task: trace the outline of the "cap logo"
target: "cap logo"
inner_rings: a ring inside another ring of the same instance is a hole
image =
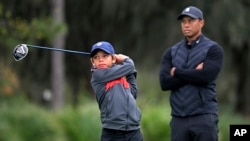
[[[100,42],[95,45],[100,46],[102,45],[102,42]]]
[[[189,12],[190,10],[190,8],[186,8],[185,11],[185,12]]]

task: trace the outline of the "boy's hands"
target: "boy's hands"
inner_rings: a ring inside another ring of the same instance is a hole
[[[130,58],[128,56],[121,54],[115,54],[116,62],[116,64],[121,64],[126,58]]]

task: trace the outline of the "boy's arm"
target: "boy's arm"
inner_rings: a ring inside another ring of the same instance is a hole
[[[137,86],[136,77],[137,73],[135,69],[134,72],[130,74],[126,75],[127,82],[130,84],[130,89],[131,93],[136,100],[137,97],[137,92],[138,94]],[[118,64],[122,64],[123,63],[125,59],[129,58],[129,57],[122,54],[117,54],[119,55],[115,55],[116,59],[116,63]]]
[[[123,77],[123,76],[127,76],[127,75],[135,72],[135,68],[133,60],[128,57],[124,55],[121,57],[123,55],[114,55],[123,58],[123,60],[121,59],[116,59],[119,61],[110,68],[104,69],[94,69],[92,74],[92,78],[96,81],[102,83],[102,82],[106,82]]]
[[[135,71],[135,73],[127,75],[126,78],[128,82],[130,85],[131,93],[136,100],[138,92],[137,88],[136,75],[137,74]]]

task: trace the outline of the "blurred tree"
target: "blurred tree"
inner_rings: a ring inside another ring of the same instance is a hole
[[[6,56],[3,60],[5,61],[5,65],[13,65],[13,69],[14,68],[20,83],[19,93],[25,92],[30,99],[38,103],[43,103],[43,90],[50,88],[49,82],[50,74],[49,67],[50,61],[47,61],[50,59],[49,54],[44,51],[38,49],[29,51],[33,53],[31,53],[23,60],[19,62],[14,62],[10,52],[12,52],[13,48],[18,44],[22,43],[33,44],[46,45],[50,43],[56,31],[54,26],[47,26],[52,24],[52,19],[48,15],[50,6],[47,1],[34,1],[30,0],[23,2],[15,0],[8,1],[1,1],[0,3],[3,4],[1,11],[1,19],[0,36],[1,34],[0,43],[5,51],[0,53]]]
[[[235,111],[243,115],[250,116],[250,102],[249,104],[250,97],[249,93],[250,89],[250,73],[249,75],[250,69],[250,42],[249,38],[250,34],[250,27],[248,26],[250,23],[249,17],[248,13],[250,12],[250,1],[248,0],[241,0],[239,4],[235,5],[235,4],[231,7],[235,8],[233,12],[237,9],[237,14],[238,15],[234,14],[235,21],[234,22],[232,21],[229,23],[230,27],[229,26],[229,31],[231,36],[227,37],[230,39],[232,46],[232,55],[233,53],[232,60],[233,60],[235,65],[233,65],[236,71],[237,80],[236,84],[236,104]]]
[[[248,102],[250,99],[249,93],[250,89],[249,84],[250,86],[250,74],[248,73],[250,70],[250,60],[249,62],[250,51],[249,47],[250,43],[249,39],[250,33],[250,29],[249,27],[250,21],[248,17],[249,9],[249,0],[232,1],[230,0],[225,0],[217,2],[210,11],[209,19],[207,23],[208,27],[208,33],[215,39],[222,44],[225,50],[225,67],[224,65],[226,75],[224,79],[228,79],[227,80],[227,87],[230,91],[225,94],[224,97],[230,97],[230,92],[234,93],[233,100],[229,101],[234,103],[235,111],[243,115],[250,115],[250,103]],[[224,81],[221,83],[225,83],[225,80]]]
[[[52,95],[53,93],[52,100],[52,105],[55,110],[62,108],[64,104],[64,61],[64,57],[63,53],[59,52],[52,52],[52,67],[51,65],[52,71],[51,81],[52,87]],[[65,14],[64,5],[64,0],[53,0],[52,3],[52,18],[54,19],[54,23],[56,27],[62,27],[58,25],[60,25],[64,24],[64,12]],[[65,30],[63,30],[59,28],[55,37],[54,38],[53,43],[53,47],[61,49],[64,49],[65,43]]]

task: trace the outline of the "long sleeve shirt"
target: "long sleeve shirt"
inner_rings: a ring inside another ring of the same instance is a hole
[[[162,61],[159,76],[161,89],[164,91],[171,90],[170,102],[172,109],[172,115],[177,116],[186,116],[198,114],[210,113],[217,114],[217,102],[216,97],[215,82],[220,71],[223,63],[223,48],[213,41],[207,38],[203,34],[199,38],[190,45],[187,45],[186,40],[183,40],[178,43],[165,51],[162,57]],[[200,63],[204,63],[203,68],[201,69],[195,69]],[[174,66],[176,68],[173,76],[169,73]]]

